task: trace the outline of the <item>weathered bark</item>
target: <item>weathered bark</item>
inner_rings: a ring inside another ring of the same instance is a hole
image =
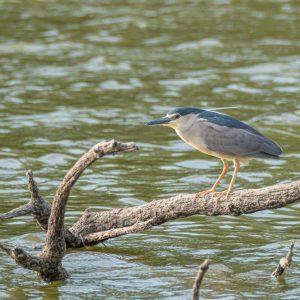
[[[33,209],[33,208],[30,202],[26,204],[21,206],[6,213],[2,214],[0,214],[0,220],[4,220],[25,215],[32,213]]]
[[[85,169],[96,160],[104,155],[115,154],[123,152],[130,152],[135,150],[136,146],[131,143],[124,144],[113,141],[98,144],[93,147],[84,155],[80,159],[69,171],[64,178],[57,191],[51,207],[44,201],[40,195],[35,182],[34,183],[32,172],[28,171],[29,183],[29,189],[31,193],[31,201],[20,210],[15,210],[12,212],[2,215],[2,219],[6,219],[12,216],[25,214],[24,212],[31,213],[43,229],[47,229],[46,243],[42,252],[38,257],[32,256],[20,248],[10,248],[4,245],[0,244],[0,249],[13,258],[17,264],[25,268],[35,271],[39,277],[48,282],[52,281],[63,280],[69,277],[68,272],[62,267],[62,259],[65,252],[66,244],[65,240],[67,231],[64,228],[64,219],[65,209],[70,191],[72,187]]]
[[[197,273],[195,279],[192,291],[192,300],[198,300],[200,295],[200,287],[205,274],[209,268],[210,261],[208,260],[210,259],[205,259],[205,261],[201,264]]]
[[[48,220],[50,216],[51,211],[51,207],[41,196],[36,183],[34,180],[32,171],[30,169],[26,174],[28,178],[28,188],[30,192],[31,196],[30,205],[31,203],[32,209],[31,214],[43,230],[47,230],[48,228]]]
[[[247,214],[266,209],[275,209],[300,200],[300,181],[257,189],[242,190],[233,192],[228,200],[224,198],[216,205],[217,196],[210,194],[203,196],[196,194],[186,194],[164,199],[156,200],[141,206],[132,207],[99,212],[94,212],[90,209],[86,209],[80,219],[69,229],[64,228],[64,213],[70,190],[85,169],[97,159],[104,155],[125,152],[131,152],[137,148],[132,144],[123,144],[113,141],[97,144],[81,157],[75,165],[69,170],[57,191],[51,207],[41,196],[31,171],[27,173],[29,181],[28,185],[31,195],[31,199],[28,204],[4,214],[0,215],[0,220],[6,219],[31,213],[42,229],[47,231],[46,243],[42,253],[35,260],[39,261],[41,266],[48,266],[39,269],[38,274],[45,280],[58,280],[66,277],[67,273],[62,267],[61,262],[66,248],[77,248],[95,245],[109,239],[128,234],[142,231],[174,219],[196,215],[207,215],[211,216],[224,215],[234,215]],[[5,250],[7,247],[0,245],[1,249],[17,261],[21,261],[21,257],[27,257],[30,262],[30,255],[23,251]],[[59,275],[53,276],[56,271]]]
[[[30,169],[26,174],[28,177],[28,188],[30,192],[31,196],[31,200],[26,204],[15,209],[7,213],[0,214],[0,220],[3,220],[12,218],[29,214],[32,214],[34,218],[38,223],[42,229],[47,230],[48,226],[48,221],[50,214],[51,210],[51,206],[45,201],[43,199],[40,195],[37,185],[33,178],[33,174]]]
[[[170,220],[195,215],[207,215],[211,216],[224,215],[236,215],[252,213],[261,210],[279,208],[289,204],[300,200],[300,181],[287,184],[280,184],[260,189],[243,190],[234,192],[228,200],[223,200],[217,207],[216,202],[217,196],[212,195],[202,196],[197,196],[197,194],[190,194],[180,195],[170,198],[153,201],[145,205],[121,209],[115,209],[103,212],[93,212],[90,210],[86,211],[80,219],[70,228],[70,232],[75,236],[80,235],[85,245],[99,243],[111,238],[125,234],[124,228],[136,225],[135,229],[137,229],[137,225],[152,220],[146,228],[159,225]],[[142,226],[140,231],[145,230]]]

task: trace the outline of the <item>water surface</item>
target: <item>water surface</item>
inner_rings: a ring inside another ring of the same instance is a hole
[[[218,0],[210,1],[44,1],[13,1],[1,0],[0,41],[0,213],[28,202],[25,173],[28,168],[33,170],[44,198],[51,201],[59,182],[76,159],[98,141],[113,138],[122,141],[134,141],[140,146],[140,151],[122,156],[103,158],[86,171],[72,191],[67,208],[66,223],[71,225],[86,207],[102,210],[143,204],[152,200],[183,193],[190,193],[209,188],[215,181],[222,167],[218,160],[199,153],[186,145],[168,128],[145,127],[146,122],[165,113],[174,106],[216,107],[240,106],[226,112],[246,122],[279,143],[285,151],[281,161],[254,161],[240,171],[236,188],[252,188],[299,179],[300,113],[300,4],[297,0],[243,1]],[[5,254],[0,254],[0,299],[190,299],[193,280],[199,264],[208,256],[213,262],[203,284],[202,296],[207,299],[298,299],[300,293],[299,276],[299,203],[281,209],[237,217],[211,217],[197,216],[173,221],[143,233],[122,237],[93,248],[68,251],[63,263],[72,276],[68,281],[47,285],[36,280],[32,272],[18,267]],[[43,242],[44,236],[30,216],[0,222],[1,242],[22,246],[32,252],[33,245]],[[272,279],[270,275],[279,259],[286,251],[291,240],[296,240],[296,245],[293,266],[280,281]],[[220,186],[224,190],[229,182],[229,177]]]

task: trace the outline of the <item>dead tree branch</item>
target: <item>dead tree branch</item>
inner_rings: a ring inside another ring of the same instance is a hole
[[[90,209],[86,209],[78,221],[69,229],[64,228],[64,217],[67,201],[72,187],[84,171],[88,167],[96,160],[105,155],[134,151],[137,147],[131,143],[124,144],[113,141],[98,144],[93,147],[77,161],[75,165],[67,172],[57,191],[51,207],[41,196],[31,171],[27,172],[28,180],[28,187],[31,194],[31,199],[28,204],[4,214],[0,215],[0,221],[22,215],[31,214],[43,230],[47,231],[46,243],[42,253],[34,260],[24,251],[18,252],[6,251],[7,247],[0,244],[0,249],[11,256],[17,261],[23,261],[17,257],[26,257],[42,267],[37,271],[40,277],[48,281],[63,279],[67,277],[67,272],[63,269],[61,262],[66,248],[77,248],[95,245],[109,239],[128,234],[140,232],[174,219],[198,215],[206,215],[210,216],[247,214],[266,209],[273,209],[282,207],[300,200],[300,181],[284,184],[280,184],[259,189],[253,189],[237,191],[231,194],[228,200],[223,199],[217,207],[216,202],[217,195],[209,194],[203,197],[196,194],[186,194],[164,199],[156,200],[140,206],[98,212],[94,212]],[[32,265],[23,263],[24,268]],[[35,270],[32,266],[28,268]]]
[[[47,230],[48,226],[48,221],[50,214],[51,210],[51,206],[41,197],[36,183],[34,180],[32,171],[30,169],[26,174],[28,178],[28,188],[30,192],[31,196],[30,201],[26,204],[15,209],[11,211],[0,215],[0,220],[3,220],[21,216],[29,214],[32,214],[33,217],[38,223],[43,230]]]
[[[30,192],[31,196],[30,204],[32,205],[32,211],[31,213],[33,217],[44,231],[48,229],[48,221],[51,211],[51,206],[42,198],[38,189],[37,183],[34,180],[33,174],[31,170],[29,170],[26,174],[28,178],[28,188]]]
[[[199,197],[195,194],[188,194],[180,195],[170,198],[153,201],[144,205],[120,209],[114,209],[109,211],[99,212],[86,211],[82,216],[69,230],[75,236],[90,236],[85,242],[86,245],[98,243],[108,239],[116,237],[116,229],[132,226],[138,223],[153,220],[150,226],[157,226],[161,224],[174,219],[196,215],[207,215],[211,216],[224,215],[234,215],[247,214],[266,209],[275,209],[300,200],[300,181],[287,184],[281,184],[259,189],[243,190],[234,192],[228,200],[224,200],[216,207],[216,196],[210,195]],[[101,234],[94,233],[101,233],[105,232],[105,237],[101,240]],[[79,243],[78,246],[82,247],[83,245]],[[91,237],[95,237],[94,242]]]
[[[0,220],[4,220],[13,218],[30,214],[31,213],[33,209],[31,204],[29,203],[26,204],[10,211],[6,213],[0,214]]]
[[[37,216],[38,222],[42,224],[42,228],[47,229],[46,243],[42,252],[38,257],[34,257],[29,254],[20,248],[15,248],[11,249],[4,245],[0,244],[0,249],[12,257],[18,265],[36,272],[43,280],[48,281],[64,280],[68,277],[68,273],[61,265],[66,246],[65,237],[66,231],[64,228],[64,217],[66,204],[72,187],[86,168],[99,158],[105,155],[109,155],[133,151],[137,149],[133,143],[120,143],[113,140],[97,144],[93,147],[77,161],[73,167],[68,171],[57,191],[52,204],[51,209],[45,204],[38,191],[37,186],[33,179],[32,173],[28,171],[29,183],[29,188],[32,198],[30,202],[31,208],[30,212],[33,213],[33,205],[37,208],[38,212]],[[46,219],[40,219],[41,216]],[[48,224],[44,221],[48,220]],[[48,219],[49,211],[50,215]]]
[[[85,246],[88,245],[95,245],[102,242],[107,241],[105,240],[129,234],[140,232],[149,229],[157,222],[155,218],[144,222],[138,222],[131,226],[113,229],[105,231],[88,234],[83,237],[82,236],[82,241]]]
[[[205,260],[200,266],[196,276],[195,279],[192,292],[192,300],[197,300],[199,299],[201,282],[202,282],[203,279],[205,274],[209,268],[210,261],[208,260],[210,259],[205,259]]]
[[[285,257],[281,258],[278,265],[271,275],[272,277],[276,277],[277,278],[281,276],[284,273],[285,269],[290,267],[291,265],[293,253],[293,249],[295,244],[295,242],[292,242],[289,247],[289,249],[287,254]]]

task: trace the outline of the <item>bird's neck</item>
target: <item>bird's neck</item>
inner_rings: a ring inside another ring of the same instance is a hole
[[[193,115],[184,116],[179,119],[179,122],[176,123],[176,127],[172,127],[176,130],[176,132],[180,137],[189,135],[189,133],[193,127],[196,123],[197,115]]]

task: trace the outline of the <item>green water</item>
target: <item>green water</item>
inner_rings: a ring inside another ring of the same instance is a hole
[[[49,202],[65,172],[84,151],[100,140],[114,138],[121,141],[134,141],[141,147],[139,151],[122,156],[103,158],[86,171],[72,191],[67,208],[66,223],[71,225],[86,207],[102,210],[143,204],[155,199],[182,193],[191,193],[208,188],[214,183],[222,167],[218,160],[199,153],[186,145],[168,128],[146,127],[143,123],[162,115],[174,106],[214,107],[240,106],[226,112],[246,122],[283,146],[284,154],[281,161],[254,161],[240,171],[236,188],[251,188],[300,179],[300,96],[300,4],[298,0],[248,1],[221,0],[203,1],[15,1],[0,0],[0,213],[24,204],[29,198],[26,185],[25,171],[32,168],[43,195]],[[199,264],[208,256],[213,262],[203,284],[202,296],[206,299],[299,299],[300,293],[299,215],[300,205],[295,204],[278,210],[261,212],[241,217],[209,217],[199,216],[173,221],[143,233],[118,238],[98,247],[67,252],[63,264],[72,275],[69,281],[47,285],[36,280],[32,272],[18,267],[5,255],[0,252],[0,299],[190,299],[193,280]],[[0,222],[0,241],[10,245],[19,245],[35,254],[34,245],[43,242],[45,237],[30,216]],[[269,276],[278,260],[286,251],[291,239],[296,241],[293,266],[279,282]],[[221,185],[222,190],[228,186],[229,177]]]

